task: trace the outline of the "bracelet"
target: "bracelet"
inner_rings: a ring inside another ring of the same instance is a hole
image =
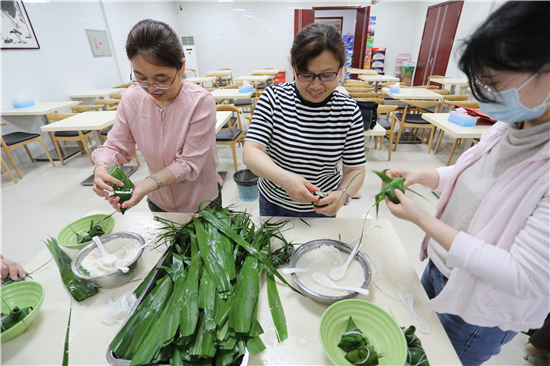
[[[349,205],[349,202],[350,204],[352,198],[351,196],[345,188],[340,187],[340,188],[336,189],[339,190],[343,191],[346,195],[347,197],[345,202],[344,205],[345,206]]]
[[[150,175],[146,177],[146,179],[148,178],[152,179],[156,181],[158,185],[158,188],[154,191],[152,192],[155,192],[159,190],[163,187],[163,185],[161,181],[158,177],[151,175]]]
[[[108,169],[109,167],[109,165],[107,163],[103,162],[99,162],[95,164],[94,167],[93,171],[93,175],[95,175],[95,170],[96,172],[97,167],[102,166]]]

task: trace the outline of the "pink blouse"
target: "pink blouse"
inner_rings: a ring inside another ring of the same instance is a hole
[[[216,171],[219,164],[216,148],[215,137],[216,111],[214,99],[207,90],[184,79],[182,89],[171,105],[164,109],[156,105],[148,94],[140,86],[132,86],[125,91],[118,107],[115,122],[106,142],[92,153],[93,161],[104,161],[110,164],[117,162],[120,166],[130,162],[134,156],[136,143],[146,160],[150,174],[154,174],[165,168],[169,169],[176,178],[176,183],[149,194],[148,198],[159,207],[167,211],[191,213],[197,211],[199,203],[204,200],[214,200],[218,195],[218,184],[222,185],[223,181]]]

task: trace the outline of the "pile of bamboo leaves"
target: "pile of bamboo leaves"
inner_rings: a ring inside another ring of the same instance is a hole
[[[287,222],[272,223],[268,221],[258,228],[251,220],[251,215],[217,207],[213,210],[205,209],[184,225],[178,226],[170,221],[155,217],[166,225],[161,239],[170,241],[173,247],[162,267],[165,275],[158,278],[154,287],[135,310],[109,345],[117,359],[131,360],[131,365],[154,363],[169,363],[173,365],[239,365],[246,348],[253,356],[264,350],[265,346],[259,336],[263,331],[257,317],[260,276],[265,266],[267,270],[267,295],[279,343],[288,337],[285,317],[275,281],[275,275],[284,283],[292,287],[274,268],[270,245],[272,237],[282,238],[281,229]],[[145,286],[138,286],[139,293]]]

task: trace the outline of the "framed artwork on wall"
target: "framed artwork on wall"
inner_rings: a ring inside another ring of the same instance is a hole
[[[334,26],[339,30],[337,31],[342,32],[342,29],[343,17],[315,17],[314,22],[315,23],[322,23],[329,24]]]
[[[39,49],[40,47],[29,18],[23,3],[21,0],[0,0],[1,5],[0,12],[2,23],[0,31],[1,49]]]

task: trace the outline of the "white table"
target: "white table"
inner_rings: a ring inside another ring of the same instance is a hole
[[[423,100],[442,100],[443,96],[428,89],[422,88],[412,88],[409,87],[405,88],[400,88],[399,93],[391,93],[389,88],[382,88],[382,91],[387,95],[395,99],[410,100],[416,100],[414,99]]]
[[[477,125],[468,127],[464,127],[449,121],[449,113],[423,113],[422,118],[454,137],[456,139],[460,138],[463,139],[462,143],[456,150],[454,156],[454,160],[458,158],[465,150],[471,146],[472,140],[474,138],[480,138],[482,134],[490,128],[490,125]]]
[[[250,99],[254,91],[244,93],[240,93],[238,89],[216,89],[211,92],[214,98],[217,99]]]
[[[90,90],[86,92],[75,94],[70,95],[70,98],[74,99],[89,98],[102,98],[112,96],[110,95],[121,93],[125,91],[127,89],[116,89],[110,88],[112,89],[98,89]]]
[[[199,84],[202,86],[203,86],[205,82],[211,82],[213,86],[214,80],[217,78],[214,76],[205,76],[201,77],[189,77],[184,79],[194,83]]]
[[[265,82],[271,78],[271,76],[267,75],[248,75],[246,76],[238,76],[240,77],[233,79],[237,82],[249,81],[258,82]]]
[[[274,76],[279,73],[280,70],[278,69],[257,69],[259,70],[254,70],[253,73],[262,73],[268,75]]]
[[[216,114],[216,118],[217,120],[215,129],[217,134],[223,127],[225,123],[229,120],[233,112],[229,111],[217,111]]]
[[[434,78],[430,79],[431,84],[432,83],[436,83],[446,85],[451,85],[450,91],[450,95],[455,94],[455,88],[456,86],[468,84],[468,82],[466,79],[454,78]]]
[[[336,86],[336,91],[338,91],[345,95],[349,95],[349,94],[348,90],[344,87],[342,86],[338,86],[337,88]]]
[[[298,295],[277,281],[280,296],[287,320],[289,338],[282,343],[277,343],[265,288],[264,276],[261,281],[258,308],[258,320],[265,331],[261,337],[267,348],[249,361],[251,365],[298,365],[332,365],[320,344],[318,331],[321,315],[329,307]],[[431,365],[458,365],[460,362],[437,316],[428,303],[428,299],[391,223],[383,218],[376,222],[383,227],[382,235],[383,241],[377,244],[369,238],[364,239],[362,252],[367,252],[375,258],[380,274],[380,284],[389,294],[399,290],[402,294],[414,293],[415,298],[414,308],[418,315],[429,324],[432,332],[428,335],[417,332]],[[29,330],[19,337],[2,345],[2,365],[30,365],[61,364],[63,348],[71,299],[63,285],[56,265],[53,261],[32,276],[45,287],[45,297],[41,310]],[[73,302],[69,351],[71,365],[107,365],[106,350],[121,325],[104,326],[100,321],[108,306],[109,297],[119,298],[124,292],[133,291],[141,281],[136,281],[115,289],[103,289],[96,295],[79,303]],[[360,235],[363,219],[290,218],[289,230],[284,232],[285,239],[297,243],[302,243],[321,238],[337,239],[348,242]],[[370,301],[384,309],[402,326],[412,325],[412,319],[402,303],[386,296],[372,283],[367,287],[371,292],[369,296],[359,295],[358,299]],[[128,210],[124,216],[118,213],[114,215],[115,225],[113,232],[132,231],[143,234],[140,222],[152,218],[155,214]],[[143,254],[144,264],[134,278],[142,279],[157,262],[165,248]],[[30,272],[47,262],[52,257],[46,249],[24,267]],[[190,219],[190,214],[162,213],[160,215],[182,224]],[[366,221],[365,228],[376,223],[373,219]],[[72,258],[77,251],[66,250]],[[294,284],[290,275],[285,275],[290,284]],[[375,228],[370,234],[377,235],[379,229]],[[97,211],[89,213],[111,213],[111,211]]]
[[[213,70],[211,71],[207,71],[209,72],[205,73],[205,76],[224,77],[229,75],[234,71],[232,70]]]
[[[103,141],[100,131],[114,124],[116,115],[116,111],[91,111],[89,112],[76,114],[76,115],[41,127],[42,131],[52,132],[59,131],[87,130],[91,130],[97,145],[96,146],[102,145]]]
[[[389,75],[371,75],[368,74],[364,75],[360,75],[359,78],[360,79],[367,82],[374,82],[375,92],[378,92],[379,87],[378,84],[380,82],[399,82],[399,78]]]
[[[368,74],[369,75],[378,75],[378,72],[374,70],[367,69],[349,68],[345,70],[347,73],[354,74],[364,75]]]
[[[46,117],[46,113],[51,113],[74,106],[79,105],[79,101],[61,101],[59,102],[40,102],[32,106],[21,108],[11,108],[0,112],[1,116],[42,116],[44,125],[48,125],[48,121]],[[80,151],[77,149],[68,149],[64,152],[62,148],[62,153],[64,154],[63,158],[69,157]],[[59,157],[55,148],[49,151],[49,153],[53,160],[59,161]],[[41,161],[49,161],[49,160],[45,153],[35,158],[35,159]],[[54,144],[53,140],[49,134],[48,135],[49,140]]]

